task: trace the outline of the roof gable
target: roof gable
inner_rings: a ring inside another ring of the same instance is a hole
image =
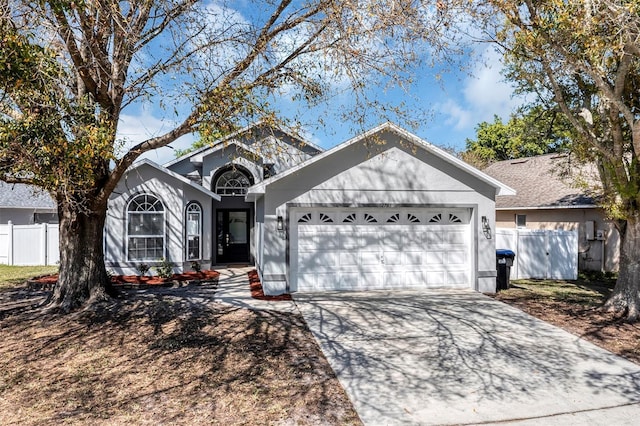
[[[487,174],[508,184],[516,190],[517,194],[497,197],[496,208],[501,209],[528,208],[585,208],[596,207],[596,201],[587,191],[578,187],[575,181],[578,176],[587,181],[593,181],[595,171],[580,165],[572,164],[570,156],[565,154],[548,154],[539,156],[507,160],[494,163],[483,171]]]
[[[219,150],[223,149],[231,144],[235,144],[249,151],[257,154],[256,150],[251,148],[257,141],[262,140],[270,136],[290,145],[302,152],[306,153],[310,155],[315,155],[323,151],[321,148],[310,142],[290,133],[283,129],[274,127],[262,122],[258,122],[217,140],[213,144],[203,147],[184,155],[165,164],[164,167],[170,167],[177,163],[192,158],[197,162],[201,162],[204,157]]]
[[[127,171],[127,173],[131,172],[138,168],[143,166],[147,166],[152,168],[189,186],[205,194],[218,201],[222,200],[220,196],[198,184],[183,176],[168,169],[167,168],[147,159],[143,159],[133,164]]]
[[[377,136],[385,132],[391,132],[398,136],[404,141],[412,144],[415,148],[422,149],[433,155],[439,159],[463,171],[477,179],[495,188],[497,194],[515,194],[514,190],[466,163],[443,150],[431,144],[408,132],[392,123],[388,122],[343,143],[308,160],[278,175],[253,186],[248,190],[247,199],[255,199],[265,192],[266,187],[299,171],[304,168],[325,160],[330,157],[339,153],[358,143],[375,142]]]

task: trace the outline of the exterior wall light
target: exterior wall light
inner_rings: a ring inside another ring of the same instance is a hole
[[[481,217],[482,226],[482,230],[484,235],[487,239],[491,239],[492,238],[490,225],[489,220],[486,215]]]
[[[277,231],[284,231],[284,221],[282,216],[277,216]]]

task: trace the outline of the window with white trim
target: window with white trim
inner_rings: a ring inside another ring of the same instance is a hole
[[[516,227],[519,228],[526,228],[526,215],[522,214],[516,214]]]
[[[192,202],[188,204],[186,211],[186,238],[187,260],[200,260],[201,258],[202,210],[199,204]]]
[[[142,261],[157,260],[165,257],[165,209],[161,201],[153,195],[145,194],[137,196],[130,201],[127,210],[127,259],[131,261]]]
[[[235,169],[231,169],[221,174],[217,180],[215,186],[215,192],[220,195],[227,196],[243,196],[247,194],[247,189],[251,184],[250,180],[245,174],[240,171]]]

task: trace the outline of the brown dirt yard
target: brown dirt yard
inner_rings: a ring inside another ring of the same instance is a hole
[[[44,314],[41,308],[34,307],[46,299],[48,293],[13,281],[0,283],[0,425],[93,424],[97,425],[184,424],[308,425],[323,424],[360,424],[359,418],[301,317],[297,315],[271,312],[258,312],[224,306],[213,301],[214,284],[123,291],[119,299],[67,316]]]
[[[510,289],[499,292],[495,298],[518,308],[533,316],[562,328],[599,346],[639,364],[640,364],[640,324],[630,324],[610,313],[604,311],[600,308],[615,285],[615,279],[595,276],[591,278],[585,277],[576,281],[530,280],[512,281]]]
[[[46,314],[36,306],[46,300],[48,292],[23,284],[27,277],[53,272],[49,270],[14,269],[0,266],[0,424],[15,425],[84,424],[111,425],[170,424],[253,424],[276,425],[361,424],[351,404],[300,316],[271,312],[257,312],[220,305],[213,301],[215,284],[123,291],[122,296],[108,303],[68,316]],[[601,278],[575,281],[517,281],[494,297],[640,364],[640,325],[627,323],[598,309],[613,287],[613,280]]]

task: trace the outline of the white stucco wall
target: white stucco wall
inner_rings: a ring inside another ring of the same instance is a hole
[[[266,187],[264,217],[264,251],[261,263],[265,292],[275,294],[285,291],[288,271],[286,258],[287,242],[276,230],[277,215],[288,219],[288,209],[292,206],[310,206],[315,205],[353,207],[379,205],[390,207],[396,206],[431,207],[466,207],[472,209],[471,227],[473,232],[472,243],[475,256],[472,274],[473,287],[480,291],[495,291],[495,244],[493,239],[487,239],[482,232],[479,219],[486,215],[495,228],[494,200],[495,188],[481,181],[455,166],[445,162],[424,150],[400,141],[395,134],[387,134],[381,144],[369,148],[361,144],[353,144],[282,179],[276,181]]]
[[[175,271],[189,269],[190,262],[186,262],[184,225],[185,217],[185,208],[190,201],[197,201],[202,208],[202,263],[205,268],[210,267],[211,251],[211,198],[205,194],[174,178],[163,173],[148,165],[142,165],[126,174],[120,181],[109,202],[105,230],[105,260],[107,268],[118,274],[136,274],[135,265],[141,262],[128,261],[127,256],[127,245],[126,212],[129,201],[138,194],[150,194],[162,201],[165,209],[165,257],[176,265]],[[158,262],[145,262],[153,266]]]

